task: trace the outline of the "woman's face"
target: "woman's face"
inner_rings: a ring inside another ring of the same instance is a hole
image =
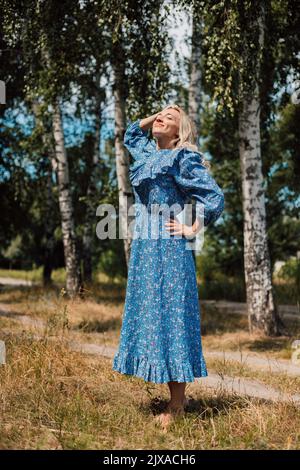
[[[179,134],[180,112],[176,109],[172,108],[168,108],[163,110],[162,112],[158,114],[153,124],[152,128],[152,132],[153,136],[158,137],[168,137],[171,139],[178,138]]]

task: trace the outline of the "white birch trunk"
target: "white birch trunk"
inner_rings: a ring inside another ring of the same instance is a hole
[[[189,87],[188,104],[189,102],[188,114],[194,123],[198,139],[200,132],[200,119],[202,78],[201,71],[201,56],[202,52],[201,45],[201,23],[195,13],[195,5],[192,11],[192,21],[191,62],[191,69]],[[192,223],[194,223],[196,214],[196,201],[192,199]],[[196,250],[192,249],[194,260],[196,265],[195,251]]]
[[[58,100],[54,103],[53,118],[53,133],[55,144],[55,155],[57,167],[58,188],[59,196],[59,203],[61,218],[64,252],[66,271],[66,288],[68,296],[73,297],[80,293],[81,287],[81,277],[79,259],[76,245],[76,241],[74,221],[74,213],[71,195],[69,177],[69,170],[64,141],[64,137],[62,123],[61,112]]]
[[[133,216],[127,217],[129,210],[133,203],[133,193],[129,178],[129,166],[130,162],[129,155],[123,144],[125,130],[126,128],[125,97],[126,91],[125,86],[126,86],[124,57],[122,53],[122,48],[120,42],[114,47],[113,60],[114,74],[115,78],[114,95],[115,105],[114,103],[115,119],[115,141],[116,163],[116,170],[119,193],[119,213],[121,233],[124,240],[124,249],[127,266],[129,266],[130,250],[132,238],[127,225],[133,220]]]
[[[279,335],[279,327],[284,325],[278,315],[273,296],[272,281],[266,224],[265,193],[262,169],[260,127],[260,107],[259,88],[257,80],[253,85],[253,89],[242,97],[239,115],[239,149],[241,170],[244,223],[244,262],[249,328],[250,332],[257,329],[268,335]],[[260,20],[260,44],[263,48],[264,35],[263,10]],[[257,73],[261,64],[257,63]]]

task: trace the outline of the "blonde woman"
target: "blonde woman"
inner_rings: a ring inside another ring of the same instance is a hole
[[[136,215],[130,258],[125,302],[119,348],[113,359],[113,370],[142,378],[146,381],[162,384],[167,382],[170,392],[170,400],[164,412],[154,418],[166,429],[173,417],[184,413],[187,402],[185,392],[186,382],[194,382],[194,378],[208,376],[202,349],[200,323],[200,313],[195,266],[192,251],[188,247],[191,238],[204,226],[218,219],[224,208],[224,194],[209,172],[209,166],[195,144],[195,131],[192,122],[183,109],[176,105],[171,105],[152,116],[137,120],[129,125],[124,136],[124,144],[134,159],[129,170],[129,174],[135,198]],[[179,222],[176,217],[190,199],[196,199],[196,221],[190,226]],[[157,223],[155,237],[153,234],[153,222]],[[149,138],[150,127],[154,139]]]

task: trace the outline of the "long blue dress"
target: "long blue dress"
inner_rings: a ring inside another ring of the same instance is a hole
[[[202,349],[200,325],[201,321],[194,259],[191,249],[186,249],[190,240],[177,234],[171,234],[165,227],[164,223],[184,209],[184,204],[194,197],[197,205],[201,206],[199,213],[204,213],[204,227],[216,220],[221,214],[224,208],[224,194],[201,161],[201,154],[185,148],[156,150],[156,141],[149,139],[149,132],[140,128],[140,119],[129,125],[124,136],[124,144],[134,159],[129,169],[129,174],[135,198],[135,220],[128,271],[128,277],[119,346],[113,360],[112,369],[120,373],[139,377],[149,382],[166,383],[170,381],[185,382],[194,382],[194,378],[208,375]],[[171,211],[156,212],[153,207],[172,207]]]

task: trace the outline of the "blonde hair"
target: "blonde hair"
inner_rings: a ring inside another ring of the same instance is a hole
[[[203,154],[201,153],[196,144],[197,132],[196,127],[193,121],[181,107],[175,104],[170,104],[163,109],[171,108],[176,109],[180,113],[179,136],[178,141],[176,144],[175,148],[187,148],[200,154],[201,162],[209,171],[211,169],[210,162],[205,159]]]

